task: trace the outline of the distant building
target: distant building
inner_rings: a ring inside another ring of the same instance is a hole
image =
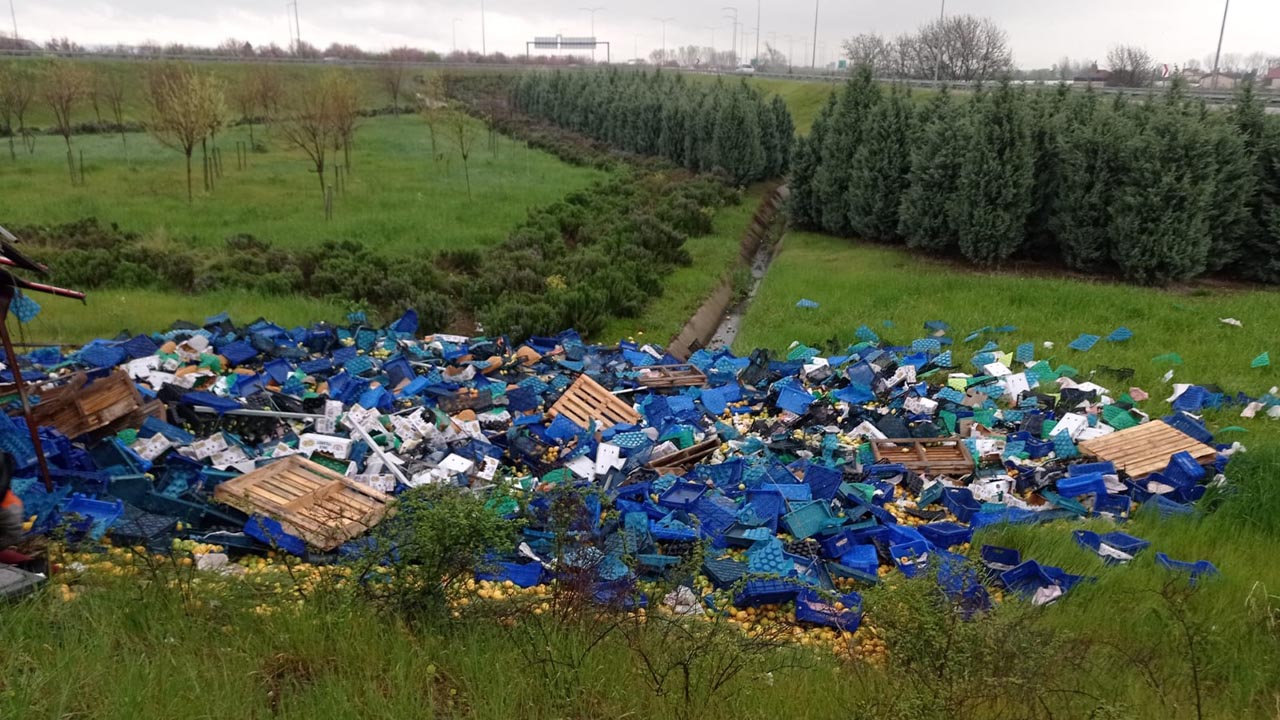
[[[1235,88],[1239,81],[1235,76],[1220,73],[1216,75],[1208,74],[1200,78],[1199,87],[1204,89],[1231,90]]]
[[[1112,74],[1109,70],[1100,70],[1095,63],[1092,67],[1079,73],[1073,77],[1073,83],[1081,85],[1094,84],[1105,85]]]
[[[1272,89],[1280,90],[1280,65],[1269,69],[1263,77],[1261,84],[1265,87]]]

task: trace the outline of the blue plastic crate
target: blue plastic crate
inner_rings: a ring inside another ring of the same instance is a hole
[[[943,502],[945,507],[962,522],[967,523],[971,521],[974,515],[981,511],[981,504],[976,501],[971,491],[966,488],[943,488]]]
[[[989,545],[985,545],[980,549],[979,558],[987,577],[1003,585],[1001,578],[1003,573],[1013,569],[1022,564],[1021,554],[1018,550],[1004,547]]]
[[[934,550],[926,541],[913,541],[908,543],[893,545],[890,549],[890,554],[898,568],[909,578],[914,577],[927,568],[929,563],[930,554]]]
[[[817,538],[824,557],[831,559],[839,558],[855,546],[853,531],[844,529],[837,532],[823,535]]]
[[[500,561],[484,567],[475,574],[476,579],[497,582],[511,581],[520,588],[528,588],[541,584],[544,576],[544,569],[542,564],[537,562],[520,563]]]
[[[843,519],[835,517],[831,511],[830,506],[825,502],[818,501],[802,505],[782,517],[781,522],[790,534],[797,539],[803,539],[813,536],[825,529],[838,526],[843,523]]]
[[[1081,463],[1073,465],[1068,468],[1068,476],[1073,477],[1092,474],[1096,473],[1104,475],[1115,475],[1117,472],[1113,462],[1106,461],[1101,462],[1085,463]]]
[[[1175,485],[1187,485],[1197,483],[1205,477],[1206,471],[1194,458],[1190,453],[1184,451],[1173,454],[1169,463],[1163,474]]]
[[[80,494],[74,494],[59,504],[59,523],[69,523],[75,536],[88,540],[100,540],[107,531],[117,522],[124,512],[124,503],[120,500],[99,500]],[[72,521],[71,516],[79,517],[79,521]]]
[[[727,588],[738,582],[747,572],[747,564],[727,558],[721,559],[708,559],[703,561],[702,569],[715,588],[722,589]]]
[[[917,528],[920,534],[928,541],[938,548],[947,549],[970,541],[974,530],[952,522],[943,521],[922,525]]]
[[[1132,556],[1149,546],[1149,542],[1126,534],[1117,532],[1104,535],[1084,530],[1075,530],[1072,537],[1078,545],[1095,553],[1107,564],[1120,564],[1128,561],[1109,555],[1105,555],[1100,551],[1103,544],[1107,545],[1119,551]]]
[[[1108,516],[1118,521],[1123,521],[1129,519],[1133,500],[1128,495],[1117,495],[1105,494],[1095,496],[1092,509],[1093,514],[1097,516]]]
[[[756,607],[763,605],[782,604],[794,600],[804,587],[792,581],[762,578],[748,579],[743,587],[736,595],[734,599],[734,605],[739,608]]]
[[[1073,575],[1055,567],[1042,565],[1033,560],[1029,560],[1008,571],[1001,574],[1001,581],[1008,589],[1027,598],[1032,597],[1038,589],[1057,586],[1065,593],[1086,578],[1082,576]]]
[[[1218,575],[1220,572],[1212,562],[1205,560],[1201,560],[1193,562],[1179,561],[1171,558],[1163,552],[1156,552],[1155,559],[1157,564],[1173,572],[1189,574],[1193,583],[1200,577],[1210,577]]]
[[[796,596],[795,618],[798,623],[834,628],[847,632],[856,632],[862,618],[862,598],[856,593],[849,593],[838,597],[838,601],[843,605],[845,609],[839,610],[817,593],[807,590]]]
[[[1056,484],[1058,493],[1064,497],[1073,498],[1081,495],[1092,494],[1098,495],[1105,494],[1107,490],[1104,477],[1101,473],[1074,474],[1058,480]]]
[[[304,556],[306,552],[306,544],[302,539],[285,531],[278,521],[262,515],[254,515],[249,518],[244,527],[245,534],[267,545],[296,556]]]
[[[844,554],[839,557],[839,565],[859,571],[873,576],[877,573],[879,566],[879,557],[875,546],[868,544],[852,545]]]
[[[673,509],[689,509],[706,493],[707,487],[699,483],[677,482],[660,496],[659,505]]]

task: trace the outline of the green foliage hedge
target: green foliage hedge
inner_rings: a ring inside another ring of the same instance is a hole
[[[770,102],[745,82],[704,84],[686,82],[682,75],[658,71],[653,73],[613,70],[604,72],[571,72],[531,73],[523,76],[510,93],[513,107],[519,111],[636,154],[662,157],[693,171],[722,173],[739,184],[781,175],[788,169],[795,126],[783,100],[775,96]]]
[[[796,142],[792,167],[790,217],[795,226],[946,253],[958,252],[975,264],[990,266],[1015,258],[1059,262],[1081,272],[1118,274],[1136,283],[1163,284],[1214,272],[1271,283],[1280,282],[1280,118],[1268,117],[1248,84],[1228,112],[1211,111],[1176,83],[1165,96],[1144,101],[1106,100],[1091,92],[1033,91],[1003,84],[960,103],[945,92],[924,106],[913,106],[899,87],[885,92],[862,70],[822,109],[809,137]]]

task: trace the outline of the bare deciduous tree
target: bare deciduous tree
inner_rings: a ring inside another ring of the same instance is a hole
[[[24,65],[13,65],[8,68],[7,81],[3,88],[4,101],[17,124],[16,132],[21,138],[29,154],[34,152],[35,141],[34,136],[25,125],[26,114],[36,94],[37,76],[30,68]]]
[[[443,76],[438,73],[432,73],[426,77],[423,90],[418,96],[418,100],[421,111],[428,128],[431,143],[432,157],[437,160],[442,156],[438,148],[438,137],[444,115],[448,109]]]
[[[248,81],[256,94],[256,106],[261,117],[270,118],[278,114],[280,110],[280,104],[285,95],[284,83],[278,68],[268,65],[258,65],[253,68]]]
[[[240,120],[248,125],[251,147],[256,146],[254,131],[255,118],[260,107],[259,92],[255,82],[256,73],[252,73],[231,85],[229,93],[231,101],[235,109],[240,115]]]
[[[472,194],[469,175],[469,159],[479,133],[478,123],[464,112],[455,109],[449,111],[445,119],[444,124],[450,137],[454,143],[464,166],[464,173],[468,196],[468,200],[472,199]]]
[[[64,138],[68,151],[71,151],[71,137],[73,128],[72,115],[75,107],[85,96],[88,86],[87,73],[81,65],[63,60],[53,60],[46,68],[42,82],[43,96],[54,114],[56,131]]]
[[[284,110],[276,119],[274,124],[286,141],[306,154],[314,166],[323,197],[325,191],[325,171],[330,151],[344,150],[349,155],[358,116],[358,95],[354,80],[347,72],[331,71],[298,87]]]
[[[957,15],[929,23],[913,34],[904,34],[889,42],[875,33],[861,34],[843,42],[844,50],[852,65],[870,65],[878,76],[914,79],[932,79],[936,73],[942,81],[984,82],[998,78],[1012,71],[1013,61],[1006,33],[991,20],[967,15]]]
[[[391,98],[394,115],[399,116],[399,105],[404,93],[404,87],[408,72],[408,67],[405,63],[394,60],[378,66],[377,75],[379,82]]]
[[[125,76],[123,72],[107,72],[102,81],[102,92],[114,119],[127,155],[127,137],[124,122],[124,107],[126,87]]]
[[[1107,59],[1110,73],[1106,84],[1110,86],[1123,87],[1149,87],[1153,79],[1155,64],[1151,54],[1143,48],[1137,46],[1119,45],[1108,50]]]
[[[204,142],[214,126],[220,123],[223,102],[221,86],[215,78],[197,72],[191,65],[164,65],[153,70],[148,78],[148,99],[150,116],[147,130],[162,144],[182,152],[186,161],[187,191],[189,203],[193,198],[191,161],[195,145]]]
[[[852,67],[869,66],[875,75],[880,76],[888,74],[893,51],[892,43],[885,40],[881,35],[874,33],[863,33],[843,41],[842,48]]]

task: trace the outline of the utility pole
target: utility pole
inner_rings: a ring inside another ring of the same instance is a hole
[[[18,25],[16,19],[16,12],[14,8],[14,0],[10,0],[11,17],[13,26],[13,38],[15,42],[15,46],[17,46],[20,37],[18,33]]]
[[[817,44],[818,23],[820,0],[815,0],[815,17],[812,50],[811,68],[816,70]]]
[[[297,53],[297,45],[295,39],[293,20],[290,16],[290,9],[293,5],[293,3],[286,3],[286,19],[289,26],[290,47],[292,52]]]
[[[452,21],[452,49],[455,54],[457,51],[457,42],[456,38],[457,34],[457,25],[461,20],[461,18],[454,17]]]
[[[485,15],[484,0],[480,0],[482,34],[482,57],[487,56],[487,48],[485,24]]]
[[[298,0],[294,0],[292,4],[294,12],[294,24],[296,32],[296,53],[300,55],[301,49],[301,43],[300,22],[298,16]]]
[[[727,12],[732,10],[733,16],[733,32],[732,59],[735,66],[738,64],[738,36],[737,32],[738,24],[738,9],[735,7],[723,7],[721,11]]]
[[[593,41],[592,52],[592,62],[595,63],[595,47],[594,43],[595,39],[594,20],[594,16],[596,12],[606,8],[600,7],[594,7],[592,8],[579,8],[579,10],[590,14],[590,34]]]
[[[656,18],[654,19],[661,23],[662,29],[662,51],[660,67],[665,65],[667,59],[666,50],[666,24],[675,19],[672,17],[667,17],[665,18]]]
[[[1218,86],[1218,81],[1219,65],[1222,47],[1229,8],[1230,0],[1226,0],[1224,8],[1223,18],[1214,63],[1213,74],[1212,89],[1216,90]]]
[[[757,0],[757,21],[756,32],[755,55],[756,62],[759,62],[760,52],[759,53],[761,18],[761,0]]]
[[[942,41],[945,35],[945,30],[943,26],[945,21],[945,4],[946,0],[941,0],[941,5],[939,18],[938,37],[938,46],[935,52],[936,56],[934,82],[936,87],[940,80],[940,70],[942,58]]]

